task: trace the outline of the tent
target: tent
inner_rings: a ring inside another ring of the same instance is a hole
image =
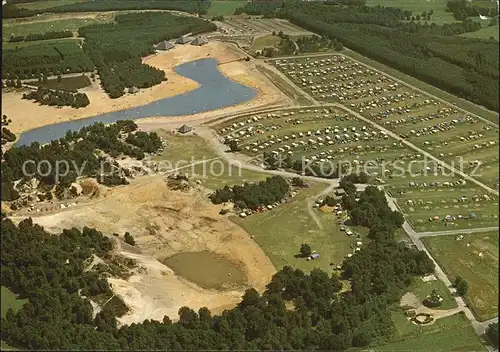
[[[207,44],[208,44],[208,42],[206,38],[199,36],[198,36],[190,43],[193,45],[201,46]]]
[[[172,42],[165,41],[163,41],[157,45],[156,48],[158,50],[169,50],[173,48],[174,48],[174,44],[170,43]]]
[[[178,132],[181,133],[187,133],[191,131],[192,129],[193,128],[189,126],[184,124],[185,125],[183,125],[178,128]]]

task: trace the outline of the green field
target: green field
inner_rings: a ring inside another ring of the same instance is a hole
[[[65,31],[67,30],[75,32],[81,27],[99,23],[99,21],[92,19],[80,19],[76,18],[74,19],[67,19],[42,22],[34,22],[16,23],[9,21],[3,21],[3,32],[2,36],[4,41],[7,41],[12,34],[15,36],[25,36],[28,34],[39,34],[54,31]]]
[[[278,270],[287,265],[307,271],[317,267],[329,272],[343,261],[346,255],[353,252],[353,245],[358,241],[366,242],[366,229],[353,229],[362,236],[358,239],[354,236],[349,237],[339,230],[336,217],[331,214],[324,214],[316,210],[311,210],[319,223],[317,223],[308,209],[317,194],[327,186],[323,184],[313,184],[310,188],[300,190],[297,196],[290,202],[279,206],[271,211],[255,214],[243,219],[235,217],[231,218],[235,223],[243,228],[250,234],[255,236],[255,240],[268,256]],[[313,261],[308,261],[304,258],[296,257],[302,243],[307,243],[320,254],[320,258]]]
[[[40,41],[17,42],[12,43],[8,42],[3,42],[3,50],[10,49],[23,48],[33,46],[41,45],[58,44],[56,45],[67,43],[69,42],[74,43],[80,45],[83,41],[79,38],[62,38],[58,39],[52,39]]]
[[[474,32],[472,32],[461,34],[461,36],[465,37],[490,39],[492,36],[495,40],[499,41],[499,34],[500,28],[498,24],[497,25],[491,26],[486,27]]]
[[[12,308],[15,312],[19,310],[27,301],[27,300],[18,299],[16,295],[9,289],[3,286],[1,288],[1,315],[3,318],[6,314],[9,308]]]
[[[370,350],[384,352],[423,351],[421,352],[437,351],[486,351],[485,347],[473,329],[469,321],[463,314],[459,313],[445,318],[439,319],[433,324],[429,326],[420,327],[408,321],[404,315],[402,310],[398,308],[394,308],[392,315],[393,320],[397,330],[396,334],[391,342],[378,346],[374,347]]]
[[[26,3],[20,3],[17,7],[24,8],[31,10],[41,10],[56,7],[58,6],[70,4],[82,2],[86,2],[88,0],[45,0],[41,1],[37,1]]]
[[[29,83],[46,87],[51,89],[62,90],[72,90],[84,88],[91,85],[91,82],[88,76],[84,76],[80,75],[80,76],[71,77],[67,77],[61,78],[60,83],[57,78],[52,79],[48,79],[46,83],[40,83],[37,81],[26,82]]]
[[[255,38],[249,50],[251,52],[249,53],[254,53],[258,50],[262,50],[265,48],[269,47],[273,47],[279,43],[281,39],[279,36],[273,35],[264,35],[266,36],[262,36]]]
[[[445,12],[447,0],[407,0],[403,1],[399,0],[367,0],[366,5],[369,6],[375,6],[379,5],[389,7],[394,7],[412,11],[412,16],[420,15],[424,11],[428,12],[433,9],[434,13],[431,17],[430,23],[440,24],[458,22],[453,16],[452,12]]]
[[[225,16],[229,16],[233,15],[236,9],[245,5],[248,2],[244,0],[216,0],[211,2],[211,6],[208,10],[207,16],[217,16],[221,15]]]
[[[449,236],[429,237],[423,238],[424,242],[434,258],[440,265],[452,281],[458,274],[468,282],[469,290],[465,298],[471,308],[480,322],[497,316],[498,312],[498,298],[499,294],[498,283],[498,260],[499,238],[498,232],[493,233],[473,234],[464,236],[463,240],[457,241],[454,236]],[[483,257],[479,257],[479,253],[483,253]]]

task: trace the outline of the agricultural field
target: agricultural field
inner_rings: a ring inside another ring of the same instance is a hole
[[[425,160],[422,155],[390,137],[384,132],[353,115],[334,105],[320,106],[289,109],[241,117],[218,124],[216,130],[222,141],[237,144],[240,151],[249,157],[258,165],[272,157],[275,161],[277,167],[300,171],[314,170],[318,176],[330,177],[338,175],[333,170],[346,174],[353,172],[366,172],[370,177],[370,182],[383,185],[395,199],[417,231],[447,230],[454,228],[463,228],[495,226],[498,221],[498,197],[491,195],[477,186],[441,169],[431,162]]]
[[[43,1],[37,1],[31,2],[21,3],[17,6],[21,8],[25,8],[31,10],[40,10],[47,9],[59,6],[88,1],[89,0],[45,0]]]
[[[290,78],[295,83],[317,100],[323,102],[339,102],[390,130],[433,155],[465,172],[474,172],[473,176],[492,188],[498,188],[498,135],[499,131],[498,126],[464,113],[442,102],[414,90],[377,71],[371,69],[342,55],[319,57],[272,60],[273,64]]]
[[[229,16],[233,15],[236,9],[245,5],[248,2],[244,0],[243,1],[239,0],[215,0],[217,1],[212,1],[207,13],[207,16],[218,16],[220,15],[225,16]]]
[[[162,154],[154,158],[165,171],[175,169],[179,172],[186,173],[193,179],[201,181],[204,187],[215,190],[226,185],[230,186],[247,182],[252,182],[264,180],[269,174],[243,169],[233,165],[229,165],[226,161],[220,159],[217,154],[204,139],[198,136],[192,135],[180,136],[163,130],[158,132],[160,135],[168,140],[169,145]]]
[[[353,228],[359,236],[347,236],[345,232],[341,231],[335,216],[310,209],[316,196],[327,186],[315,182],[309,188],[303,189],[289,202],[269,211],[252,215],[246,218],[231,218],[235,223],[245,229],[249,234],[253,235],[255,240],[271,260],[278,270],[286,265],[306,271],[309,271],[317,267],[329,272],[343,261],[347,254],[353,253],[358,241],[366,242],[367,229],[359,228]],[[321,256],[310,262],[299,256],[300,245],[304,243],[310,244],[312,250],[316,250]]]
[[[498,282],[498,267],[499,263],[498,259],[499,237],[498,231],[490,233],[485,233],[471,234],[458,237],[456,236],[446,236],[424,237],[424,242],[433,257],[443,269],[451,280],[453,281],[456,276],[460,276],[467,281],[469,287],[468,292],[465,298],[471,308],[479,321],[483,321],[495,317],[498,313],[498,297],[499,293]]]
[[[447,317],[439,319],[433,324],[428,326],[418,326],[408,321],[400,308],[393,308],[392,318],[397,329],[396,334],[390,342],[378,346],[374,346],[371,350],[383,352],[392,351],[420,351],[424,352],[431,351],[487,351],[481,340],[475,333],[469,321],[464,315],[460,313]]]
[[[430,23],[442,24],[447,23],[453,23],[457,21],[451,12],[446,12],[446,7],[447,0],[408,0],[403,2],[400,0],[367,0],[366,5],[369,6],[382,6],[399,8],[411,11],[413,16],[420,15],[423,11],[428,12],[432,10],[434,13],[431,17]]]

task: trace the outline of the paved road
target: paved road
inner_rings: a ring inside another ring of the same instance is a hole
[[[421,232],[415,233],[420,237],[427,237],[442,236],[447,235],[466,234],[479,233],[484,232],[499,231],[499,227],[488,227],[484,228],[463,229],[449,230],[444,231],[428,232]]]

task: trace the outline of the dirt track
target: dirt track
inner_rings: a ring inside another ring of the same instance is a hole
[[[178,319],[177,312],[184,305],[196,310],[205,306],[215,313],[235,305],[240,300],[245,288],[250,286],[262,291],[275,272],[275,268],[262,250],[250,237],[246,232],[227,219],[218,214],[220,207],[212,205],[206,200],[206,196],[197,190],[186,193],[176,192],[169,189],[163,179],[158,176],[137,178],[130,186],[113,189],[102,198],[91,203],[75,207],[56,214],[33,217],[33,221],[43,226],[49,231],[57,231],[74,226],[78,228],[85,226],[94,227],[108,234],[117,233],[122,236],[128,230],[135,238],[137,250],[130,250],[123,246],[122,255],[136,259],[139,265],[146,269],[137,271],[128,281],[120,279],[110,279],[114,292],[123,298],[131,308],[131,312],[119,320],[123,323],[128,324],[146,319],[154,319],[161,320],[165,314],[173,320]],[[174,274],[169,268],[158,261],[177,253],[199,251],[208,250],[225,256],[245,271],[247,276],[247,286],[224,291],[206,290]]]

